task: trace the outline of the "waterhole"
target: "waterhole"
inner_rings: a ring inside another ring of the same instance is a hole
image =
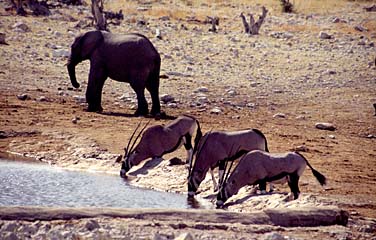
[[[120,177],[111,175],[92,173],[63,170],[49,165],[5,160],[0,159],[0,206],[31,206],[76,207],[105,207],[138,208],[211,208],[210,203],[188,200],[186,196],[182,194],[162,192],[135,187],[130,185]]]

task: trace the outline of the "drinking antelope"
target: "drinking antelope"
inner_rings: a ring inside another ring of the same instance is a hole
[[[230,197],[237,193],[240,188],[247,185],[261,184],[265,186],[266,182],[269,182],[281,179],[287,176],[287,181],[294,199],[297,199],[300,193],[298,183],[307,165],[311,170],[315,177],[322,186],[326,184],[326,177],[312,167],[304,156],[296,152],[289,152],[282,154],[273,154],[257,150],[255,150],[248,153],[241,158],[238,164],[227,180],[225,179],[217,195],[217,201],[216,203],[217,207],[221,207]]]
[[[142,161],[149,158],[159,158],[166,154],[174,151],[184,144],[187,154],[186,163],[190,164],[192,160],[193,152],[191,141],[192,136],[196,129],[195,144],[198,142],[202,135],[201,129],[198,120],[191,116],[183,115],[172,121],[165,126],[159,125],[152,126],[145,130],[147,123],[143,128],[135,139],[131,145],[131,143],[134,136],[140,125],[137,126],[132,135],[125,150],[125,154],[123,159],[120,176],[124,177],[131,167],[137,165]],[[138,139],[143,134],[139,143],[134,147]]]
[[[268,151],[267,141],[263,133],[256,129],[246,129],[248,130],[235,131],[231,132],[217,131],[206,133],[200,140],[198,145],[194,164],[192,169],[190,169],[190,173],[188,179],[188,196],[193,198],[200,184],[204,179],[208,170],[210,170],[215,191],[217,189],[218,185],[214,177],[213,170],[217,167],[219,167],[219,179],[222,179],[225,168],[226,161],[233,161],[249,151],[258,149],[259,150]]]

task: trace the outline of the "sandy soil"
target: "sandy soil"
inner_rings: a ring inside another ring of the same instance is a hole
[[[197,7],[183,6],[187,14],[177,16],[168,11],[164,1],[149,8],[130,11],[120,26],[110,26],[111,32],[141,32],[150,38],[162,56],[162,73],[160,92],[174,97],[174,101],[161,106],[170,117],[188,113],[199,120],[204,132],[211,129],[226,130],[258,128],[266,135],[271,153],[300,149],[314,167],[329,178],[328,186],[323,190],[308,171],[303,176],[300,183],[302,194],[298,201],[283,202],[287,187],[282,185],[274,195],[252,196],[246,188],[230,201],[227,211],[248,212],[269,208],[314,206],[335,206],[348,211],[354,224],[340,230],[348,238],[359,236],[366,239],[374,235],[375,223],[366,231],[356,221],[376,217],[375,189],[376,177],[376,119],[373,105],[376,101],[376,72],[375,63],[376,15],[363,9],[367,4],[363,3],[345,2],[336,8],[316,13],[281,14],[276,6],[268,6],[269,12],[259,36],[250,37],[244,34],[238,13],[245,11],[259,14],[261,8],[256,5],[245,6],[241,3],[208,5],[203,4]],[[87,7],[66,7],[54,9],[51,17],[17,17],[5,10],[2,1],[0,31],[6,34],[7,45],[0,45],[0,122],[1,129],[0,152],[17,154],[75,170],[104,171],[117,175],[121,165],[114,162],[121,154],[135,126],[145,118],[134,118],[135,95],[127,84],[108,80],[103,91],[103,114],[86,112],[84,100],[89,62],[82,63],[76,70],[81,89],[75,90],[71,87],[66,68],[67,54],[75,35],[88,30],[75,27],[80,19],[89,22],[86,17],[91,15]],[[185,152],[181,149],[165,156],[163,161],[146,173],[128,177],[131,184],[166,191],[186,193],[186,166],[169,166],[169,160],[173,157],[185,158]],[[328,238],[340,238],[338,234],[331,234],[324,227],[307,230],[286,230],[283,235],[306,239],[321,234]],[[218,34],[209,32],[210,25],[203,24],[202,13],[221,16]],[[211,182],[208,177],[202,184],[200,197],[211,201],[213,197]],[[316,122],[329,122],[337,128],[334,132],[315,129]],[[202,230],[202,234],[195,229],[195,238],[210,238],[210,229]],[[319,32],[329,33],[332,39],[320,39]],[[162,40],[153,37],[157,27],[162,33]],[[15,25],[23,22],[31,30],[25,31]],[[165,124],[168,120],[152,120],[151,124]],[[366,31],[355,30],[355,26],[362,26]],[[231,233],[228,229],[219,234]],[[146,21],[146,25],[140,24],[140,20]]]

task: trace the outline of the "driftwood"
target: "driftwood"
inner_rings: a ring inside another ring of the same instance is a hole
[[[268,11],[263,5],[262,10],[262,14],[256,22],[255,21],[253,15],[250,13],[248,14],[250,19],[249,20],[249,24],[246,19],[246,18],[242,12],[240,15],[246,33],[247,33],[251,35],[258,35],[259,31]]]
[[[333,207],[328,207],[312,208],[304,207],[297,209],[270,209],[262,211],[256,211],[249,213],[239,213],[220,210],[198,210],[194,209],[184,210],[176,209],[172,210],[164,209],[130,209],[108,208],[59,208],[37,207],[0,207],[0,220],[48,221],[57,220],[67,220],[87,218],[105,217],[142,219],[150,221],[174,221],[178,222],[188,220],[205,224],[216,223],[237,224],[250,225],[254,224],[279,226],[288,227],[309,227],[335,225],[347,225],[349,215],[346,211]]]
[[[97,30],[103,30],[107,31],[107,25],[105,16],[103,12],[103,0],[92,0],[92,3],[91,8],[94,19],[94,25]]]

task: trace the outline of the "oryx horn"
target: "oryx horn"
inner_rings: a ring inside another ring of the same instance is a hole
[[[129,149],[132,149],[128,152],[132,152],[135,145],[137,141],[143,132],[150,122],[152,120],[149,120],[141,130],[137,136],[132,144],[131,148]]]
[[[200,149],[196,149],[197,151],[195,155],[197,157],[200,153],[201,151],[204,147],[206,143],[208,138],[212,131],[212,128],[209,132],[204,135],[204,137],[200,138],[204,141]],[[192,161],[190,163],[189,169],[189,173],[188,178],[190,177],[192,169],[193,162],[193,158]],[[202,139],[206,136],[207,136],[206,139]],[[199,143],[198,144],[199,146]]]
[[[141,121],[140,121],[135,129],[132,134],[128,142],[127,147],[123,150],[125,150],[125,156],[129,155],[127,154],[130,153],[129,148],[131,142],[133,137],[134,137],[135,134],[139,127],[140,127]]]

